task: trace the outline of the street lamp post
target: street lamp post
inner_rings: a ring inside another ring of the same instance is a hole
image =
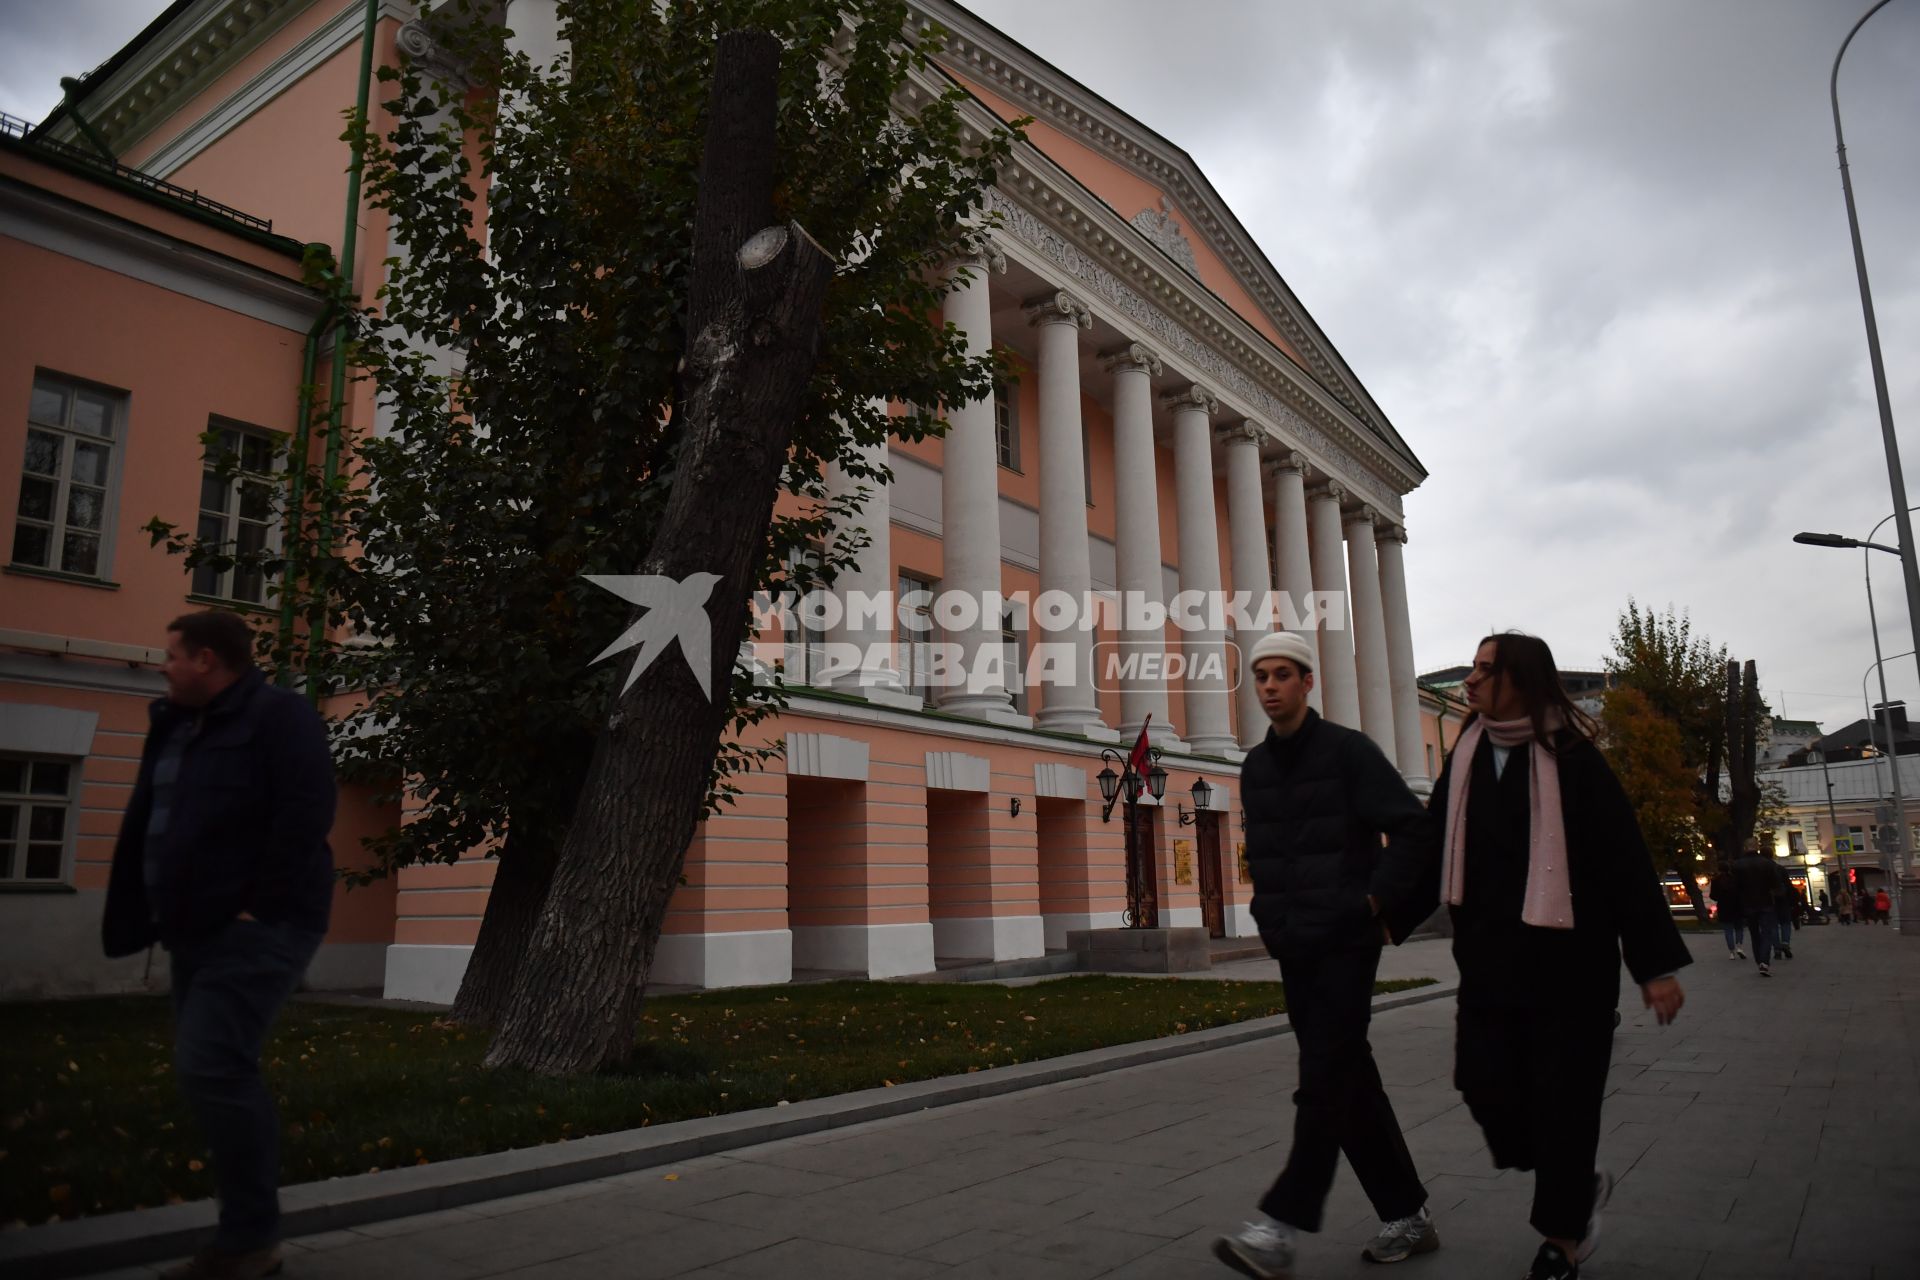
[[[1852,27],[1837,52],[1830,78],[1830,92],[1837,153],[1865,327],[1898,537],[1906,597],[1916,652],[1916,666],[1920,670],[1920,564],[1916,563],[1914,537],[1878,332],[1847,159],[1837,92],[1837,80],[1841,62],[1856,33],[1890,0],[1877,0]]]
[[[1848,538],[1842,535],[1800,532],[1792,540],[1798,544],[1846,549],[1863,548],[1863,570],[1875,658],[1872,670],[1878,672],[1883,717],[1887,725],[1889,754],[1894,757],[1890,766],[1890,785],[1895,815],[1894,838],[1885,852],[1891,856],[1891,868],[1888,873],[1896,891],[1892,896],[1898,905],[1896,910],[1903,923],[1902,932],[1920,936],[1920,883],[1905,876],[1904,850],[1908,839],[1908,825],[1896,745],[1894,741],[1876,613],[1871,585],[1870,560],[1866,553],[1875,550],[1901,557],[1900,550],[1871,540],[1888,521],[1906,513],[1896,512],[1894,516],[1883,518],[1864,540]],[[1873,719],[1870,707],[1866,718],[1870,734]],[[1905,927],[1905,920],[1915,920],[1916,926],[1912,931]],[[1920,658],[1920,642],[1916,642],[1915,655]]]

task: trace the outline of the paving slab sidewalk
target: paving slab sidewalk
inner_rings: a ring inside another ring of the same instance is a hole
[[[1270,1039],[505,1199],[288,1241],[287,1275],[298,1278],[675,1277],[1024,1277],[1065,1280],[1226,1277],[1207,1244],[1250,1207],[1285,1156],[1295,1075],[1292,1039]],[[1679,1025],[1660,1030],[1632,998],[1617,1041],[1601,1156],[1620,1178],[1602,1249],[1583,1274],[1607,1278],[1828,1277],[1905,1280],[1920,1271],[1920,947],[1890,929],[1833,926],[1805,931],[1771,980],[1727,958],[1717,936],[1689,936],[1698,962],[1684,973],[1690,998]],[[1531,1178],[1492,1170],[1479,1134],[1449,1084],[1454,1008],[1445,1000],[1403,1006],[1376,1016],[1373,1044],[1442,1228],[1443,1250],[1404,1265],[1407,1280],[1520,1275],[1536,1243],[1526,1225]],[[1377,1275],[1358,1258],[1373,1216],[1343,1167],[1323,1231],[1305,1245],[1302,1277]]]

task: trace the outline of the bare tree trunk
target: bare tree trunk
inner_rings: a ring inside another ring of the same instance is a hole
[[[747,630],[749,596],[763,548],[793,427],[817,358],[831,260],[797,225],[772,226],[779,41],[765,33],[722,35],[717,50],[694,233],[681,465],[652,549],[638,572],[707,592],[703,609],[710,639],[704,652],[683,652],[670,637],[641,648],[631,685],[617,698],[595,748],[586,783],[521,971],[486,1059],[487,1064],[567,1075],[617,1066],[632,1053],[643,987],[667,907],[702,807],[728,714],[731,673]]]
[[[511,826],[497,860],[497,869],[479,932],[449,1018],[470,1025],[490,1025],[496,1022],[504,1008],[550,888],[557,861],[557,849],[552,837]]]
[[[479,1026],[494,1025],[503,1012],[553,880],[565,831],[578,803],[594,744],[594,734],[583,731],[552,747],[546,785],[514,797],[506,836],[496,860],[497,868],[475,944],[449,1017],[454,1021]]]

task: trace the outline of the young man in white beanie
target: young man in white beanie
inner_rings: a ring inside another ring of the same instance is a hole
[[[1379,748],[1361,732],[1325,721],[1307,703],[1314,681],[1314,650],[1303,635],[1279,632],[1261,638],[1249,654],[1250,672],[1270,724],[1267,736],[1249,752],[1242,769],[1248,864],[1253,883],[1252,912],[1269,952],[1280,965],[1299,1061],[1295,1130],[1287,1165],[1261,1201],[1257,1218],[1214,1242],[1216,1257],[1257,1280],[1292,1280],[1298,1231],[1318,1231],[1339,1155],[1343,1150],[1384,1225],[1362,1252],[1375,1262],[1396,1262],[1439,1247],[1424,1189],[1379,1076],[1367,1037],[1374,980],[1383,943],[1402,941],[1437,905],[1436,887],[1422,870],[1431,858],[1426,810]]]

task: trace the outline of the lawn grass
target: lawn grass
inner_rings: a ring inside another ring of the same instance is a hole
[[[417,1012],[295,1001],[284,1010],[264,1057],[283,1123],[281,1181],[289,1184],[466,1156],[978,1070],[1191,1031],[1285,1012],[1281,984],[1082,976],[1029,986],[841,982],[709,992],[648,1000],[637,1056],[622,1074],[564,1081],[481,1068],[486,1036]],[[164,996],[0,1004],[0,1223],[29,1223],[212,1196],[206,1149],[172,1078],[169,1007]],[[1380,992],[1429,985],[1421,980],[1376,984]]]

